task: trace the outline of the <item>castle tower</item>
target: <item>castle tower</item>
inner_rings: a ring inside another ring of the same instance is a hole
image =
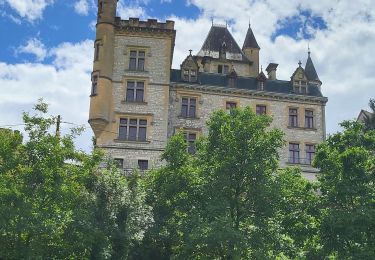
[[[248,59],[253,62],[250,68],[250,75],[254,77],[256,77],[259,73],[259,54],[260,48],[257,42],[253,32],[251,28],[250,23],[247,32],[242,49]]]
[[[118,0],[98,0],[98,15],[96,29],[96,33],[93,70],[92,75],[92,87],[90,99],[90,105],[89,122],[94,132],[96,138],[100,137],[103,131],[111,120],[111,111],[113,106],[112,101],[112,81],[113,67],[114,51],[115,19],[117,3]]]

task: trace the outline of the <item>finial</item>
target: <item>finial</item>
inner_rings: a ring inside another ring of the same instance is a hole
[[[261,72],[263,72],[263,69],[261,64]]]
[[[249,17],[249,29],[251,26],[251,22]]]
[[[302,62],[301,61],[298,62],[299,66],[300,68],[302,64]]]
[[[212,15],[211,17],[212,27],[214,24],[214,19]]]
[[[228,21],[226,19],[226,29],[228,26]]]
[[[308,56],[310,56],[310,51],[309,42],[308,45]]]
[[[192,49],[189,49],[190,55],[191,57],[192,53]]]

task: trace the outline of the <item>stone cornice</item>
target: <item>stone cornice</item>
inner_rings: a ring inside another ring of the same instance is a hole
[[[179,88],[186,89],[195,90],[213,93],[217,94],[222,93],[242,95],[251,96],[255,98],[270,98],[276,100],[288,100],[304,102],[308,102],[319,103],[325,105],[329,99],[326,97],[321,97],[302,95],[282,93],[273,92],[256,90],[252,90],[236,88],[223,87],[207,85],[189,84],[178,82],[171,82],[170,87],[173,88]]]

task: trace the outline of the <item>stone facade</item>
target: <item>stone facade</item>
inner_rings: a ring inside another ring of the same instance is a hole
[[[207,134],[206,122],[215,110],[227,108],[227,101],[239,107],[249,106],[255,110],[258,104],[273,118],[272,126],[284,130],[286,145],[280,151],[280,163],[281,167],[291,164],[289,144],[298,144],[298,161],[293,158],[292,162],[301,166],[307,178],[312,179],[317,170],[311,167],[306,159],[308,144],[310,148],[325,139],[325,106],[327,99],[321,95],[320,89],[321,83],[312,64],[310,53],[308,63],[310,67],[305,70],[300,65],[293,74],[290,81],[281,81],[274,78],[267,78],[259,68],[259,47],[250,28],[247,33],[244,45],[241,50],[225,27],[212,27],[203,47],[195,56],[190,53],[182,63],[180,71],[171,69],[175,36],[174,21],[168,21],[161,23],[153,19],[142,21],[136,18],[121,20],[114,16],[117,0],[99,0],[97,5],[102,7],[98,14],[97,35],[95,43],[95,56],[89,121],[95,133],[96,145],[104,149],[115,159],[121,159],[122,166],[126,169],[159,167],[162,163],[160,157],[170,137],[178,131],[193,133],[195,137]],[[296,113],[297,123],[290,124],[290,108]],[[308,126],[305,121],[307,116],[311,117]]]

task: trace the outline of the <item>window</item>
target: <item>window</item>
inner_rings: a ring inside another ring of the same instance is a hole
[[[146,141],[147,124],[147,120],[145,119],[122,118],[121,118],[120,117],[119,132],[118,140],[139,141]]]
[[[218,65],[218,73],[223,74],[228,74],[229,72],[229,66],[227,65]]]
[[[306,164],[307,164],[311,165],[315,155],[315,145],[311,144],[306,144],[305,150],[306,152]]]
[[[314,122],[313,111],[311,110],[305,110],[305,127],[308,128],[313,128],[314,126]]]
[[[187,81],[191,82],[196,81],[197,77],[197,71],[194,69],[184,69],[183,72],[183,76],[185,81]]]
[[[98,61],[99,59],[100,49],[100,45],[101,44],[97,43],[95,45],[95,50],[94,61]]]
[[[137,70],[142,71],[144,70],[145,60],[145,51],[138,51],[132,50],[134,51],[130,51],[130,57],[129,66],[129,70]]]
[[[141,171],[149,170],[148,169],[148,160],[138,160],[138,166]]]
[[[102,13],[103,7],[103,3],[101,2],[99,2],[98,11],[99,14]]]
[[[92,78],[92,82],[91,95],[96,95],[97,93],[97,86],[98,76],[96,75],[95,74]]]
[[[182,100],[181,112],[181,116],[184,117],[195,118],[196,116],[196,98],[187,97],[183,97]]]
[[[196,133],[189,132],[185,132],[184,134],[186,141],[187,139],[188,145],[188,152],[191,154],[195,154],[196,150],[195,143],[197,135]]]
[[[127,81],[127,88],[126,97],[126,101],[131,102],[143,102],[144,100],[144,82],[131,81]]]
[[[116,165],[119,169],[123,169],[124,160],[120,158],[115,158],[114,161]]]
[[[289,126],[294,127],[298,127],[298,110],[295,108],[290,108],[289,111]]]
[[[230,110],[237,107],[237,103],[235,102],[228,101],[227,103],[226,101],[226,110],[229,115],[230,111]]]
[[[300,162],[299,149],[299,144],[297,143],[289,143],[289,162],[291,163],[298,164]]]
[[[259,90],[264,90],[264,81],[259,81],[258,86]]]
[[[303,94],[307,94],[307,82],[302,80],[297,80],[299,81],[294,81],[294,92],[297,93]]]
[[[259,115],[266,115],[266,106],[264,105],[256,105],[256,114]]]

